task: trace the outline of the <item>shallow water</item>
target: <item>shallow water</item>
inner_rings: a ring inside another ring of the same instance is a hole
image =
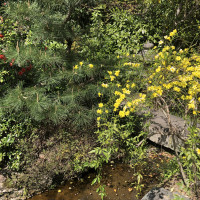
[[[132,183],[136,180],[134,176],[134,169],[130,168],[129,165],[120,163],[114,163],[111,165],[105,165],[103,169],[103,176],[102,183],[106,185],[106,192],[107,196],[103,198],[106,200],[137,200],[136,195],[137,193]],[[96,193],[97,185],[91,186],[91,182],[95,177],[95,172],[90,172],[85,175],[81,178],[72,180],[66,183],[65,186],[62,186],[54,190],[51,190],[44,193],[30,198],[30,200],[101,200],[100,196]],[[158,181],[154,178],[148,181],[148,187],[144,187],[143,193],[151,189]]]

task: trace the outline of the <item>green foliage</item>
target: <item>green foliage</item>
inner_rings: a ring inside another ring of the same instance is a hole
[[[30,120],[26,119],[25,121],[21,122],[20,121],[13,118],[2,118],[0,124],[0,164],[2,165],[8,163],[9,168],[13,170],[19,170],[21,161],[22,153],[19,146],[19,141],[25,137],[30,134],[31,129],[31,125]]]
[[[116,8],[111,9],[105,14],[104,14],[108,8],[103,4],[98,7],[93,11],[92,16],[92,25],[90,29],[90,34],[84,38],[85,40],[85,45],[82,50],[84,54],[91,58],[99,58],[114,54],[120,54],[129,52],[132,53],[136,53],[141,50],[145,41],[149,39],[148,27],[147,26],[138,15],[129,11]]]

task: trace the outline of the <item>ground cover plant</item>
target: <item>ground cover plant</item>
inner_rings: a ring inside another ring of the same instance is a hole
[[[174,165],[181,174],[186,187],[192,186],[197,196],[200,167],[199,158],[200,152],[198,123],[199,117],[200,87],[199,82],[200,74],[199,36],[200,32],[199,1],[176,0],[172,1],[83,1],[46,1],[28,0],[26,1],[7,1],[1,2],[0,31],[0,133],[0,168],[9,169],[8,173],[27,171],[27,166],[33,163],[37,163],[38,169],[44,165],[51,170],[47,170],[49,177],[46,188],[45,183],[36,188],[42,190],[53,185],[55,177],[69,177],[64,173],[70,169],[77,174],[89,167],[99,170],[99,175],[93,182],[100,182],[102,164],[116,158],[126,158],[131,164],[145,160],[147,132],[143,129],[145,118],[149,117],[147,109],[158,107],[168,116],[168,124],[173,138],[177,134],[170,120],[170,113],[183,117],[190,133],[184,147],[180,152],[175,148],[176,161]],[[76,145],[72,140],[77,137],[84,138],[89,138],[93,135],[90,145],[83,147],[84,155],[76,155],[74,159],[64,153],[66,146]],[[54,149],[54,144],[61,157],[57,161],[61,167],[51,166],[51,162],[55,164],[56,156],[52,155],[52,161],[45,158],[46,153]],[[24,187],[28,190],[32,187],[27,178],[21,178],[17,186]],[[150,52],[149,59],[145,53],[144,46],[146,42],[154,43],[154,47]],[[105,195],[104,187],[100,184],[99,190],[102,200]],[[138,174],[138,191],[141,191],[141,174]],[[71,168],[63,167],[68,159],[71,163]],[[142,111],[146,111],[146,116],[138,115]],[[44,163],[38,163],[43,159]]]

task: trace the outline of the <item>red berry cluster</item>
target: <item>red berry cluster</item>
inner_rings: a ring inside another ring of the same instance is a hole
[[[1,54],[0,55],[0,59],[6,61],[6,59],[5,55]]]
[[[30,71],[32,69],[32,65],[30,63],[29,66],[21,69],[22,70],[18,72],[18,75],[22,76],[26,71]]]

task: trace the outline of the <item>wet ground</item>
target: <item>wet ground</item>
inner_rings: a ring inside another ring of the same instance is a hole
[[[105,190],[107,195],[104,199],[107,200],[137,200],[136,196],[137,192],[135,188],[134,182],[136,181],[136,177],[134,176],[135,170],[129,167],[129,165],[120,163],[114,163],[104,166],[103,171],[102,177],[102,181],[106,186]],[[91,186],[91,182],[96,176],[95,172],[91,172],[78,179],[69,181],[63,186],[33,197],[29,200],[100,200],[101,198],[96,191],[98,186],[96,185]],[[145,176],[142,181],[142,184],[144,184],[143,190],[143,194],[148,191],[158,183],[159,175],[155,172],[147,172],[151,168],[147,168],[145,171],[149,174]]]

